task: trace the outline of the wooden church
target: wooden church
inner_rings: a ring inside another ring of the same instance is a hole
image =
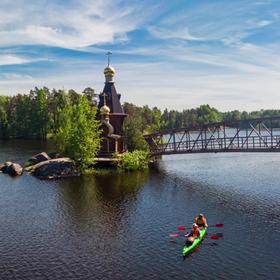
[[[110,65],[110,61],[109,57],[110,53],[108,53],[108,66],[104,69],[105,81],[105,85],[103,90],[99,96],[98,112],[98,117],[101,122],[102,133],[101,138],[102,136],[101,148],[99,153],[99,157],[111,158],[114,153],[124,153],[126,150],[123,138],[123,133],[122,129],[124,120],[127,114],[125,114],[121,105],[120,99],[121,95],[117,93],[114,82],[115,69]]]

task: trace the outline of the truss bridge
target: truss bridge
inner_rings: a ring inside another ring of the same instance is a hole
[[[228,122],[212,123],[195,127],[190,127],[165,131],[144,135],[145,139],[149,145],[150,151],[152,156],[176,154],[193,153],[241,152],[280,152],[280,115],[279,117],[275,117],[252,119]]]

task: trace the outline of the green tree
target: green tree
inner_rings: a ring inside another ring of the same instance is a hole
[[[74,105],[74,93],[73,96],[72,103],[67,93],[63,90],[59,90],[53,89],[49,94],[47,97],[48,110],[49,120],[49,129],[51,133],[55,134],[58,130],[60,126],[59,119],[60,112],[67,106],[71,103]]]
[[[61,126],[59,128],[55,138],[59,150],[72,158],[77,161],[80,165],[82,169],[85,169],[94,163],[97,154],[100,148],[100,136],[101,132],[99,126],[100,128],[100,122],[96,120],[96,107],[91,107],[86,97],[84,96],[79,99],[78,104],[73,106],[68,105],[61,111],[60,116],[60,122]]]
[[[68,92],[69,100],[72,106],[73,105],[74,105],[78,103],[81,96],[81,95],[77,93],[77,92],[72,89],[71,88]]]
[[[146,142],[143,136],[144,130],[147,129],[150,116],[150,113],[148,108],[146,105],[143,109],[134,105],[130,103],[126,103],[123,105],[124,111],[129,116],[125,119],[123,127],[124,140],[129,151],[140,150],[148,151],[148,147]],[[152,120],[152,115],[151,117],[151,122]]]
[[[140,150],[147,151],[148,149],[147,143],[143,137],[143,133],[140,128],[141,126],[141,117],[139,116],[128,116],[125,120],[123,128],[124,138],[124,140],[129,151]]]
[[[213,108],[212,108],[207,104],[205,105],[201,105],[198,109],[197,107],[198,124],[201,125],[209,123],[213,123],[221,121],[221,116],[217,109]]]
[[[32,118],[34,133],[38,139],[46,139],[47,131],[48,120],[47,103],[47,99],[46,94],[44,89],[37,89],[36,87],[35,92],[35,97],[33,101],[33,108],[32,112],[33,112]]]
[[[36,110],[36,108],[35,108],[31,105],[30,96],[26,95],[22,95],[18,94],[15,98],[16,106],[15,105],[14,118],[15,122],[13,124],[13,129],[15,137],[20,138],[34,138],[37,131],[35,127],[34,129],[34,124],[37,120],[36,115],[33,122],[32,113],[35,114]]]
[[[95,106],[97,105],[97,101],[96,99],[98,95],[96,93],[95,95],[95,90],[89,87],[88,87],[84,89],[82,93],[83,93],[84,97],[85,95],[88,100],[90,104]]]
[[[4,139],[8,138],[8,127],[7,110],[7,105],[9,101],[8,97],[4,96],[0,96],[0,139]]]

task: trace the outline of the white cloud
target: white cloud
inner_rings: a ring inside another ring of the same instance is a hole
[[[195,72],[190,68],[183,71],[173,63],[164,61],[156,63],[153,62],[125,63],[114,65],[116,72],[115,82],[117,90],[122,94],[121,102],[125,101],[140,105],[157,106],[162,109],[166,108],[183,110],[181,109],[192,108],[207,103],[223,111],[236,109],[243,110],[258,110],[264,108],[280,108],[279,92],[280,82],[280,74],[266,72],[246,73],[237,72],[230,74],[220,73],[214,74]],[[59,75],[49,75],[46,77],[35,77],[16,75],[0,79],[0,85],[1,93],[8,93],[27,92],[36,86],[41,87],[46,86],[50,88],[63,88],[68,89],[72,88],[81,92],[85,87],[90,86],[94,88],[98,94],[104,87],[103,64],[96,64],[89,66],[85,63],[69,62],[65,70]]]
[[[167,45],[163,48],[156,46],[123,50],[118,51],[116,54],[120,53],[128,55],[143,55],[147,61],[156,57],[158,61],[163,61],[168,62],[172,61],[176,68],[181,70],[182,72],[187,70],[194,73],[203,75],[206,73],[210,74],[219,73],[222,75],[226,73],[247,75],[264,74],[262,73],[274,75],[280,73],[280,58],[278,54],[278,44],[260,47],[252,44],[241,44],[225,48],[220,48],[208,46],[190,46],[183,43],[172,43]]]
[[[184,5],[172,15],[165,17],[160,22],[155,22],[153,26],[149,28],[151,33],[162,39],[178,38],[178,39],[206,41],[212,42],[215,41],[221,42],[227,45],[233,45],[241,43],[245,40],[260,29],[276,23],[275,11],[272,8],[270,12],[266,11],[259,11],[264,8],[254,4],[254,1],[244,1],[236,0],[234,1],[206,1],[202,2],[198,1],[192,5]],[[270,3],[266,2],[267,6]]]
[[[273,21],[269,20],[262,20],[257,22],[257,27],[264,27],[269,25],[273,23]]]
[[[276,15],[264,13],[256,13],[253,6],[264,8],[249,1],[212,1],[203,4],[194,5],[192,10],[184,7],[179,11],[166,15],[160,19],[149,22],[152,9],[149,2],[131,1],[124,5],[122,1],[96,0],[46,1],[2,0],[0,4],[0,46],[35,44],[77,49],[94,53],[81,55],[77,53],[72,58],[70,52],[64,56],[50,51],[52,58],[56,60],[56,64],[43,65],[36,73],[37,68],[27,70],[30,75],[22,75],[14,66],[14,73],[0,73],[0,85],[1,93],[28,92],[30,88],[46,86],[50,88],[72,88],[79,91],[88,86],[95,88],[98,94],[104,86],[103,69],[104,65],[86,58],[105,52],[104,48],[98,48],[99,44],[109,43],[118,50],[113,51],[119,60],[124,56],[123,63],[113,63],[116,70],[116,87],[122,95],[122,100],[141,105],[157,106],[161,108],[178,109],[191,108],[207,103],[221,110],[255,110],[263,108],[279,108],[280,69],[279,44],[272,45],[265,42],[260,46],[245,41],[248,36],[264,27],[269,28],[277,21]],[[25,56],[26,47],[20,50],[8,48],[6,52],[0,55],[0,65],[22,64],[39,60],[36,56],[41,56],[39,48]],[[118,43],[129,40],[127,34],[137,28],[149,30],[151,36],[147,44],[142,38],[138,38],[130,44],[125,44],[120,47]]]
[[[190,41],[203,41],[204,39],[192,35],[190,32],[188,27],[179,28],[171,30],[161,28],[157,27],[151,27],[149,28],[148,28],[151,33],[152,34],[157,37],[163,39],[180,39]]]
[[[0,54],[0,66],[11,65],[18,65],[30,63],[46,61],[51,61],[51,59],[44,58],[38,57],[33,58],[20,56],[12,53],[7,53],[3,54]]]
[[[30,60],[28,60],[28,59],[13,55],[0,55],[0,65],[11,65],[22,64],[30,62]]]
[[[69,1],[66,6],[58,1],[46,1],[43,3],[40,1],[24,1],[16,0],[12,2],[5,1],[0,3],[0,46],[32,44],[39,44],[69,48],[74,48],[85,47],[91,45],[105,43],[111,43],[117,40],[125,40],[127,32],[134,30],[139,24],[145,20],[146,14],[140,10],[138,5],[133,4],[122,6],[121,1],[98,0],[76,1]],[[134,16],[137,12],[138,16]]]
[[[33,79],[32,76],[24,74],[7,73],[2,73],[0,74],[1,84],[3,81],[3,84],[7,83],[8,84],[18,81],[22,82],[23,81],[29,80],[29,81]]]

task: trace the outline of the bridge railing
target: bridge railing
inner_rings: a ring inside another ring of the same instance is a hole
[[[263,141],[257,136],[252,136],[248,138],[246,137],[240,137],[232,143],[232,137],[213,139],[209,140],[206,145],[205,140],[178,141],[173,143],[163,144],[158,144],[157,149],[153,152],[159,154],[178,153],[183,152],[181,153],[207,152],[222,152],[222,150],[228,151],[245,151],[249,149],[253,149],[257,152],[257,149],[266,150],[275,149],[280,140],[280,136],[274,139],[270,137],[263,137]]]
[[[169,132],[162,132],[146,135],[145,138],[149,145],[150,149],[152,155],[157,155],[183,153],[194,153],[217,152],[276,152],[280,151],[280,117],[274,117],[272,118],[256,119],[234,122],[236,127],[232,127],[232,121],[231,124],[231,128],[228,123],[209,124],[201,127],[177,129]],[[271,124],[278,122],[279,120],[279,129]]]

